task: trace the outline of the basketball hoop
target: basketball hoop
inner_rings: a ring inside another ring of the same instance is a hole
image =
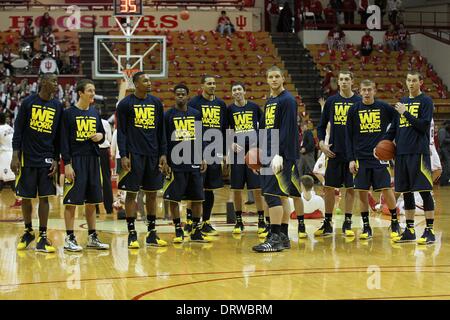
[[[127,90],[133,90],[135,89],[133,81],[133,75],[141,70],[139,69],[124,69],[122,72],[127,85]]]

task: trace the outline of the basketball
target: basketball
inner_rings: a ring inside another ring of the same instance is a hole
[[[190,16],[189,12],[186,10],[182,11],[180,13],[180,18],[183,20],[188,20]]]
[[[395,146],[393,142],[389,140],[382,140],[377,144],[375,152],[377,156],[380,160],[387,161],[393,159],[395,154]]]
[[[258,170],[261,168],[260,155],[260,149],[256,148],[251,148],[247,153],[245,157],[245,162],[248,167],[253,170]]]

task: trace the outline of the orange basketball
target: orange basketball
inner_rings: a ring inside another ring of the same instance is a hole
[[[190,16],[189,12],[186,10],[182,11],[180,13],[180,18],[183,20],[188,20]]]
[[[395,150],[396,148],[393,142],[389,140],[382,140],[377,144],[375,152],[377,156],[380,160],[387,161],[393,159],[395,155]]]
[[[260,149],[256,148],[251,148],[247,153],[245,157],[245,162],[248,167],[253,170],[258,170],[261,168],[261,164],[260,159],[261,158]]]

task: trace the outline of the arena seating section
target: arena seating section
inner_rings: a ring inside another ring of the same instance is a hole
[[[168,49],[169,75],[168,79],[158,80],[153,81],[153,93],[161,98],[166,108],[172,106],[175,102],[172,88],[179,82],[187,84],[191,91],[191,95],[200,89],[200,79],[202,75],[207,74],[216,76],[217,87],[216,92],[217,96],[223,98],[227,104],[233,102],[230,85],[236,81],[246,83],[247,98],[263,106],[269,92],[266,80],[265,73],[268,68],[274,65],[283,67],[283,63],[276,53],[276,50],[267,32],[237,32],[231,38],[221,37],[219,33],[212,31],[197,31],[175,32],[165,31],[163,32],[141,32],[136,35],[157,35],[166,34],[168,41]],[[302,102],[288,74],[286,88],[297,96],[298,102]],[[148,59],[144,59],[145,64],[144,69],[153,67]],[[142,43],[142,48],[135,51],[144,52],[149,47]],[[110,35],[118,35],[121,33],[112,31]],[[124,51],[124,46],[120,49]]]
[[[56,43],[60,46],[62,59],[68,59],[67,53],[72,49],[76,50],[78,56],[80,56],[80,51],[79,36],[77,32],[73,31],[65,31],[63,32],[55,31],[51,33],[55,36]],[[0,44],[8,44],[13,54],[19,55],[20,38],[20,33],[17,31],[6,31],[4,32],[0,32]],[[35,52],[40,52],[40,41],[35,39],[34,46]]]
[[[426,58],[422,57],[418,51],[406,52],[395,51],[391,52],[386,51],[379,47],[372,52],[368,63],[362,65],[358,46],[348,45],[343,52],[337,51],[329,51],[326,44],[307,45],[314,60],[324,77],[324,66],[328,65],[332,66],[332,70],[346,69],[354,72],[355,76],[355,80],[354,89],[358,89],[360,81],[364,79],[370,79],[375,81],[377,85],[377,97],[392,103],[396,102],[408,92],[405,83],[405,75],[408,70],[419,70],[425,77],[424,84],[422,90],[428,95],[432,97],[436,107],[435,114],[436,119],[440,118],[439,114],[450,113],[450,104],[448,98],[448,93],[441,80],[435,72],[428,66]]]

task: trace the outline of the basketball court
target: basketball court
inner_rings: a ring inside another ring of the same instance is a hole
[[[436,244],[421,246],[414,244],[393,244],[389,237],[389,216],[371,213],[371,223],[374,233],[373,239],[365,241],[343,237],[340,228],[344,215],[334,215],[335,233],[332,237],[316,238],[312,234],[320,225],[321,219],[305,220],[309,238],[297,240],[297,220],[291,220],[289,229],[292,248],[279,253],[254,253],[251,248],[260,241],[256,233],[257,215],[244,216],[245,233],[239,237],[231,234],[234,224],[226,224],[226,216],[222,214],[213,214],[212,221],[220,233],[215,242],[204,244],[186,242],[178,246],[171,243],[175,231],[171,220],[164,220],[160,199],[157,226],[160,237],[169,242],[167,247],[157,248],[144,246],[137,250],[128,249],[126,221],[101,213],[97,221],[97,228],[103,241],[111,244],[110,251],[85,250],[79,253],[70,253],[63,250],[65,231],[61,196],[51,199],[51,209],[48,234],[57,250],[54,254],[37,253],[32,248],[20,252],[16,251],[17,239],[24,229],[19,209],[10,210],[7,204],[14,203],[13,193],[6,189],[1,193],[0,222],[0,297],[7,300],[28,299],[109,299],[152,299],[187,300],[217,299],[221,300],[260,299],[266,300],[323,299],[449,299],[448,277],[450,273],[450,249],[447,235],[450,231],[450,217],[442,210],[450,204],[450,188],[435,189],[437,205],[436,210]],[[81,246],[85,245],[87,233],[83,211],[78,207],[75,232]],[[228,196],[228,189],[219,192],[213,213],[226,212],[225,206]],[[144,221],[136,221],[140,244],[144,242],[146,227]],[[420,235],[425,225],[423,216],[416,217],[416,230]],[[357,236],[361,227],[360,215],[354,214],[354,225]],[[255,212],[254,204],[245,209]],[[37,219],[33,219],[33,225],[38,225]],[[404,215],[400,221],[404,228]]]

